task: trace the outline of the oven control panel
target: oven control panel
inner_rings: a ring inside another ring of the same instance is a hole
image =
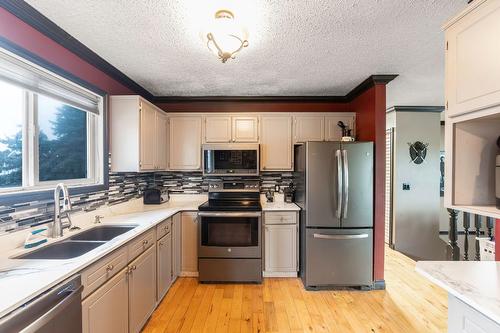
[[[208,188],[209,192],[259,192],[260,188],[260,182],[257,180],[232,180],[230,181],[213,181],[208,184]]]

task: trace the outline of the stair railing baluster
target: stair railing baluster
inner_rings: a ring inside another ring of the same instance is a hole
[[[458,211],[453,209],[447,209],[449,213],[450,217],[449,218],[449,245],[451,249],[451,256],[453,261],[459,261],[460,259],[460,250],[458,246],[458,240],[457,242],[458,236],[457,223]]]
[[[488,217],[487,216],[486,221],[487,234],[490,240],[494,239],[493,238],[493,232],[494,222],[494,218],[490,217]]]
[[[481,236],[481,232],[482,216],[475,214],[475,220],[474,218],[475,224],[475,232],[476,236],[475,245],[475,259],[476,261],[480,261],[480,248],[479,237]]]
[[[468,240],[470,232],[469,233],[470,226],[470,222],[471,214],[467,212],[463,212],[463,218],[464,238],[464,249],[463,259],[466,261],[470,260],[469,259],[469,240]]]

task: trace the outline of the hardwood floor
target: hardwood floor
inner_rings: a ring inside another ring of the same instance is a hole
[[[263,285],[239,284],[198,284],[196,278],[181,278],[176,281],[144,329],[144,332],[330,332],[445,332],[447,328],[447,293],[429,282],[414,271],[415,262],[403,255],[386,247],[386,290],[365,292],[359,291],[305,291],[299,278],[265,278]]]

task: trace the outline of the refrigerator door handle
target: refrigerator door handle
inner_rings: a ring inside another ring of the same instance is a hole
[[[343,235],[332,235],[315,233],[314,232],[313,237],[319,239],[338,240],[343,240],[362,239],[367,238],[370,236],[366,233],[361,234]]]
[[[339,220],[341,217],[342,207],[343,197],[342,190],[343,184],[342,186],[343,179],[342,166],[341,155],[341,151],[337,150],[335,154],[336,155],[337,169],[337,206],[336,215]]]
[[[348,209],[349,193],[349,170],[348,161],[347,150],[342,150],[343,170],[343,191],[344,195],[343,202],[343,219],[347,218]]]

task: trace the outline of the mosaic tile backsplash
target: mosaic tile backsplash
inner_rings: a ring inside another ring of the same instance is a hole
[[[74,212],[81,211],[92,211],[103,205],[115,205],[136,198],[140,198],[144,189],[151,186],[166,187],[173,194],[196,194],[207,192],[209,181],[217,178],[204,178],[201,172],[160,172],[158,173],[110,173],[108,190],[73,196],[71,197]],[[44,224],[52,221],[54,207],[53,200],[20,203],[10,206],[0,206],[0,233],[12,231],[32,226]],[[288,186],[293,181],[293,173],[287,173],[267,172],[260,175],[261,191],[263,193],[277,185],[282,189]]]

